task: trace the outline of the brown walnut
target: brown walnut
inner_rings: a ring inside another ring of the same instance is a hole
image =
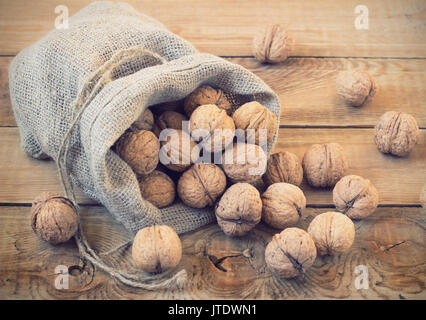
[[[159,137],[162,130],[167,129],[171,129],[182,130],[183,128],[183,122],[185,121],[189,121],[187,117],[184,115],[180,113],[172,111],[166,111],[160,115],[156,120],[153,127],[153,132],[157,135],[155,136]]]
[[[227,189],[218,203],[215,211],[218,224],[225,234],[232,236],[242,236],[249,232],[261,219],[262,207],[262,203],[259,192],[255,187],[247,183],[236,183]]]
[[[194,165],[183,173],[178,182],[178,193],[181,200],[188,206],[196,208],[202,208],[213,205],[218,197],[223,193],[226,187],[226,177],[222,170],[217,166],[213,164],[199,163]]]
[[[373,77],[366,72],[361,70],[349,70],[340,72],[336,80],[336,90],[339,95],[344,101],[353,106],[359,107],[371,100],[375,95],[377,91],[377,86],[375,81]]]
[[[376,188],[370,181],[359,176],[353,175],[348,175],[338,181],[333,190],[333,201],[337,210],[345,214],[352,219],[362,219],[372,214],[378,206],[379,196]]]
[[[253,54],[259,61],[269,63],[277,63],[285,61],[289,55],[289,51],[288,36],[286,32],[280,25],[276,24],[274,25],[270,25],[268,26],[254,37],[253,42]]]
[[[232,110],[231,104],[226,97],[224,93],[221,89],[216,89],[210,86],[206,85],[198,88],[189,95],[184,101],[184,110],[186,114],[190,117],[195,109],[202,105],[211,104],[215,104],[219,108],[225,110],[227,114],[231,114]]]
[[[159,160],[159,154],[160,144],[155,134],[150,131],[144,130],[133,132],[127,132],[119,139],[116,145],[116,150],[119,155],[134,171],[137,175],[145,175],[150,173],[155,170]]]
[[[383,153],[389,153],[398,156],[406,156],[412,151],[418,139],[420,131],[415,118],[409,114],[401,112],[389,111],[382,115],[375,127],[374,141],[379,151]]]
[[[154,119],[154,117],[152,113],[149,109],[146,109],[138,118],[132,125],[131,128],[132,131],[147,130],[149,131],[153,129]]]
[[[265,144],[273,139],[278,125],[276,115],[257,101],[253,101],[245,104],[238,108],[234,113],[232,117],[236,128],[248,131],[247,132],[247,142],[259,144]],[[249,139],[253,139],[251,130],[254,130],[254,142]]]
[[[306,199],[301,189],[294,185],[286,183],[276,183],[269,186],[266,191],[262,195],[262,201],[263,205],[262,214],[262,218],[266,223],[274,228],[282,229],[295,226],[299,221],[302,214],[302,210],[306,207]]]
[[[280,233],[274,235],[271,241],[267,246],[265,252],[265,260],[268,267],[281,278],[292,278],[304,273],[312,266],[316,258],[317,252],[314,242],[310,235],[304,230],[297,228],[287,228]]]
[[[303,178],[303,170],[300,162],[298,157],[294,154],[286,151],[282,152],[278,152],[271,155],[267,163],[267,168],[265,173],[263,177],[264,183],[268,186],[274,183],[283,182],[293,184],[299,187],[302,182]]]
[[[155,170],[147,175],[140,178],[139,182],[142,198],[150,202],[155,206],[159,208],[165,207],[174,202],[175,196],[176,191],[175,184],[171,178],[165,173],[157,170]]]
[[[327,212],[318,215],[312,220],[308,228],[308,232],[312,237],[320,255],[331,255],[347,251],[352,246],[355,235],[355,229],[353,221],[345,215],[339,212]]]
[[[346,173],[348,166],[347,160],[343,148],[337,143],[320,144],[313,144],[305,153],[302,163],[304,173],[309,184],[314,187],[333,187]]]
[[[36,197],[32,204],[31,213],[31,226],[35,233],[44,240],[52,244],[59,244],[67,241],[77,233],[79,220],[76,209],[72,202],[70,200],[55,193],[49,192],[45,192]]]
[[[180,238],[173,229],[165,225],[156,225],[144,228],[138,231],[134,239],[132,249],[132,256],[135,263],[138,268],[146,272],[155,273],[160,273],[177,266],[181,260],[182,252],[182,246]]]

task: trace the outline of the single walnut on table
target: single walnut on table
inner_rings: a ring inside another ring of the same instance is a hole
[[[311,222],[308,228],[308,232],[312,237],[320,255],[331,255],[347,251],[352,246],[355,235],[355,230],[354,223],[344,214],[337,212],[328,212],[317,215]]]
[[[150,202],[155,206],[159,208],[165,207],[174,202],[175,196],[176,191],[175,184],[171,178],[165,173],[157,170],[155,170],[147,175],[140,178],[139,182],[142,198]]]
[[[180,113],[173,111],[166,111],[160,115],[156,120],[154,123],[153,130],[157,137],[159,137],[162,130],[169,129],[182,130],[183,128],[183,122],[185,121],[189,121],[187,117],[184,115]]]
[[[231,104],[226,97],[224,93],[221,89],[216,89],[210,86],[206,85],[198,88],[185,98],[184,103],[184,110],[188,117],[190,117],[195,109],[202,105],[213,104],[217,106],[217,107],[226,111],[228,115],[232,113],[232,108]]]
[[[353,175],[348,175],[338,181],[333,190],[333,201],[337,210],[345,214],[352,219],[362,219],[372,214],[378,206],[379,196],[376,188],[370,181],[359,176]]]
[[[75,235],[78,229],[79,220],[76,209],[72,202],[70,200],[55,193],[49,192],[45,192],[36,197],[32,204],[31,213],[31,225],[34,232],[45,241],[46,241],[52,244],[57,244],[65,242]]]
[[[215,211],[217,220],[220,227],[224,233],[230,236],[243,236],[257,225],[261,219],[262,207],[262,202],[258,189],[247,183],[236,183],[227,189],[218,203]]]
[[[226,177],[222,170],[217,166],[213,164],[199,163],[200,164],[195,164],[189,169],[183,173],[178,182],[178,193],[181,200],[188,206],[196,208],[202,208],[213,205],[218,197],[223,193],[226,187]]]
[[[312,266],[316,258],[317,252],[314,242],[310,235],[304,230],[297,228],[287,228],[280,233],[274,235],[271,241],[267,246],[265,252],[265,260],[268,267],[281,278],[292,278],[304,273],[309,268]]]
[[[132,125],[131,128],[132,131],[147,130],[149,131],[152,130],[154,122],[154,117],[152,113],[149,109],[145,109],[145,110]]]
[[[353,106],[359,107],[371,100],[375,95],[377,91],[377,86],[375,81],[373,77],[366,72],[361,70],[349,70],[340,72],[336,80],[336,91],[344,101]]]
[[[375,127],[374,141],[378,149],[383,153],[389,153],[398,156],[406,156],[413,150],[415,145],[417,142],[420,132],[418,125],[414,117],[409,114],[401,112],[389,111],[382,115],[378,123]]]
[[[278,152],[271,155],[267,163],[267,168],[263,178],[264,181],[267,186],[271,185],[275,183],[282,182],[289,183],[298,186],[302,183],[303,177],[303,170],[300,162],[298,157],[295,154],[285,151],[281,152]]]
[[[180,238],[173,229],[165,225],[156,225],[144,228],[138,231],[134,239],[132,249],[132,256],[135,263],[138,268],[146,272],[155,273],[160,273],[177,266],[181,260],[182,252],[182,246]]]
[[[253,40],[253,54],[259,61],[269,63],[277,63],[285,61],[288,57],[290,52],[288,42],[288,36],[286,32],[280,25],[276,24],[267,26],[264,30],[255,36]]]
[[[313,144],[305,153],[302,163],[304,173],[309,184],[314,187],[332,187],[344,176],[347,170],[348,166],[347,160],[343,148],[337,143],[320,144]]]

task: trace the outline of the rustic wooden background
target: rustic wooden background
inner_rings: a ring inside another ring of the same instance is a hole
[[[182,236],[184,255],[179,267],[188,270],[189,282],[184,289],[153,292],[130,288],[119,283],[80,260],[74,241],[54,247],[39,240],[32,232],[29,222],[31,201],[41,191],[61,191],[54,162],[29,159],[20,149],[19,136],[10,103],[8,85],[8,66],[15,54],[41,37],[54,27],[55,7],[60,4],[68,5],[70,16],[91,1],[84,0],[0,1],[0,299],[69,298],[89,299],[122,298],[150,299],[154,298],[203,299],[227,298],[282,299],[425,299],[426,258],[425,243],[425,214],[419,203],[419,194],[426,180],[426,2],[421,0],[361,1],[369,10],[369,30],[356,30],[354,26],[356,1],[220,0],[183,0],[129,1],[138,9],[164,23],[169,29],[190,41],[201,51],[222,56],[249,69],[269,84],[278,94],[282,103],[280,134],[276,150],[290,150],[301,158],[308,146],[314,143],[337,142],[343,145],[350,162],[350,172],[370,179],[380,191],[380,208],[370,217],[356,223],[356,241],[347,253],[329,257],[318,258],[305,277],[291,280],[281,280],[271,276],[265,268],[263,253],[265,245],[276,231],[261,224],[248,236],[238,240],[228,238],[214,224]],[[373,143],[373,128],[381,114],[390,110],[406,111],[415,116],[421,129],[420,139],[414,151],[406,159],[380,154]],[[80,193],[77,199],[83,204],[83,224],[90,242],[98,252],[104,252],[129,237],[122,227],[101,207]],[[285,25],[294,41],[291,59],[279,65],[262,65],[252,58],[251,41],[254,34],[268,22]],[[380,88],[373,102],[359,109],[346,106],[336,95],[334,87],[335,77],[339,71],[347,68],[360,68],[372,73]],[[309,206],[304,212],[300,227],[305,228],[315,215],[333,208],[331,190],[314,190],[303,184]],[[70,290],[56,290],[54,268],[60,264],[71,267]],[[367,265],[369,272],[369,289],[357,290],[354,286],[356,265]],[[115,259],[118,266],[127,263],[130,249],[126,248]]]

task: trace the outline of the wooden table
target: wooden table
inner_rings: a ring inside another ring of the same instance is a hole
[[[338,142],[345,148],[350,164],[350,172],[370,179],[380,191],[380,206],[372,216],[356,223],[356,241],[348,252],[329,257],[319,257],[303,278],[281,280],[271,276],[265,268],[264,247],[275,231],[261,224],[248,236],[240,240],[227,238],[214,223],[182,236],[184,255],[179,267],[187,270],[190,279],[183,290],[146,291],[125,286],[80,259],[74,241],[54,247],[40,240],[30,228],[30,202],[41,191],[61,191],[54,162],[29,159],[21,150],[19,136],[10,103],[8,85],[8,66],[15,54],[41,37],[54,26],[56,5],[65,4],[71,15],[90,2],[85,0],[71,1],[2,1],[0,5],[0,287],[0,299],[64,298],[69,299],[137,298],[210,299],[224,298],[283,299],[425,299],[426,258],[425,243],[425,214],[420,205],[419,196],[426,177],[426,5],[423,0],[361,1],[369,9],[369,30],[356,30],[354,23],[358,1],[292,1],[276,0],[248,1],[244,0],[224,1],[175,0],[129,1],[138,9],[164,23],[169,29],[190,41],[201,51],[219,55],[252,71],[273,88],[282,102],[280,133],[276,149],[294,152],[301,158],[308,146],[314,143]],[[373,142],[373,128],[381,114],[391,109],[412,113],[422,130],[418,144],[409,157],[399,158],[379,153]],[[78,199],[83,205],[82,220],[89,241],[97,252],[104,252],[129,237],[124,228],[114,221],[104,208],[79,193]],[[262,65],[252,58],[251,43],[253,35],[267,23],[278,23],[286,26],[294,42],[291,58],[285,63],[277,65]],[[361,108],[353,108],[344,104],[335,93],[335,77],[341,69],[361,68],[372,74],[380,87],[377,95],[371,103]],[[314,190],[304,183],[302,187],[307,197],[308,208],[304,211],[300,227],[305,229],[315,215],[333,209],[331,190]],[[61,264],[71,268],[69,289],[59,290],[54,288],[54,268]],[[357,265],[367,265],[369,289],[356,289]],[[114,260],[117,267],[128,262],[130,249],[126,248]]]

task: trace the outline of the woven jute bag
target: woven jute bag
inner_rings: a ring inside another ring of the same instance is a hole
[[[10,95],[16,120],[20,131],[23,150],[32,157],[40,159],[51,158],[55,160],[66,195],[74,201],[73,185],[77,186],[93,199],[103,204],[114,217],[130,232],[135,233],[140,229],[155,224],[165,224],[171,226],[178,234],[190,231],[213,221],[215,217],[212,208],[202,209],[193,209],[178,203],[166,208],[158,209],[142,198],[136,176],[132,170],[111,148],[118,139],[147,107],[170,101],[176,101],[182,99],[198,87],[205,84],[222,89],[236,108],[248,101],[256,100],[271,110],[279,118],[280,104],[276,94],[259,78],[244,68],[213,55],[200,53],[188,42],[167,30],[161,23],[137,11],[126,3],[94,2],[70,18],[68,29],[54,29],[42,39],[21,51],[13,60],[9,69]],[[80,226],[76,239],[82,256],[127,284],[150,289],[171,285],[183,272],[176,274],[170,279],[146,283],[145,278],[122,273],[105,264],[89,245],[84,237]],[[269,155],[278,134],[266,148]]]

